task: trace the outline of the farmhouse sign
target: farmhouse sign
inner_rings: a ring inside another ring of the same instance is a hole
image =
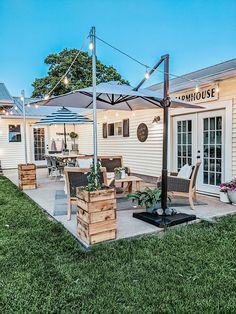
[[[200,87],[198,91],[194,90],[188,91],[183,93],[179,93],[175,95],[175,97],[181,100],[189,102],[198,103],[207,102],[211,101],[216,100],[219,98],[219,93],[217,89],[217,86],[209,86],[207,87],[202,87],[201,89]]]

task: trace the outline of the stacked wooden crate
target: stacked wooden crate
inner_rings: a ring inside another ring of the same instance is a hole
[[[116,238],[116,208],[115,189],[107,189],[96,191],[89,192],[87,191],[79,191],[77,188],[77,232],[80,239],[90,245],[96,243],[114,239]]]
[[[26,189],[35,189],[37,188],[36,175],[36,165],[34,164],[19,164],[18,167],[19,186],[19,188],[23,190]]]

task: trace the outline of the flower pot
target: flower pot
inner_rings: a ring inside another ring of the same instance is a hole
[[[125,170],[122,170],[121,173],[121,179],[124,179],[126,176]]]
[[[122,179],[121,178],[121,173],[116,173],[115,175],[115,179],[118,180]]]
[[[230,202],[227,192],[221,192],[219,193],[220,197],[220,201],[224,203],[230,203]]]
[[[236,190],[234,191],[227,190],[229,191],[227,192],[228,194],[229,200],[233,203],[231,204],[236,205]]]

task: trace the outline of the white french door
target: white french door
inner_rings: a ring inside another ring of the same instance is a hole
[[[199,158],[202,162],[199,172],[197,182],[197,188],[199,191],[211,193],[217,193],[220,182],[224,181],[225,175],[224,171],[225,161],[225,147],[224,143],[225,129],[225,110],[219,110],[215,111],[212,111],[179,116],[173,117],[173,162],[172,166],[177,171],[185,164],[194,165]]]
[[[34,162],[38,165],[45,164],[46,142],[45,144],[46,134],[46,128],[44,127],[33,127],[33,156]]]

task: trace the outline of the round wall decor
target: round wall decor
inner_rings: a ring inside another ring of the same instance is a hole
[[[145,123],[141,123],[141,125],[140,123],[137,129],[137,137],[140,142],[145,142],[147,140],[148,134],[148,128],[146,124]]]

